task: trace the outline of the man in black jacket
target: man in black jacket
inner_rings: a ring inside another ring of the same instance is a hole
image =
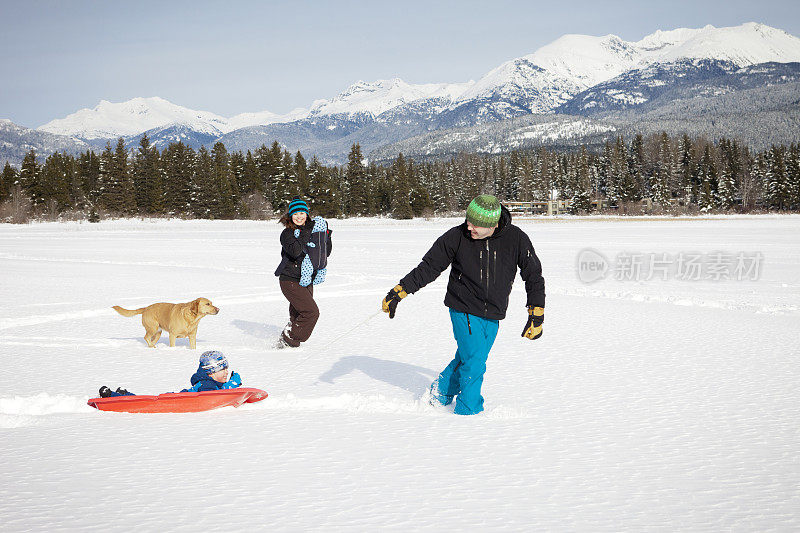
[[[407,294],[412,294],[437,278],[448,266],[452,266],[444,303],[449,309],[457,346],[455,357],[431,385],[431,402],[447,405],[456,400],[454,412],[458,414],[476,414],[483,411],[483,398],[480,392],[489,352],[496,336],[500,320],[505,318],[509,296],[518,267],[525,284],[529,317],[522,335],[532,340],[541,337],[545,299],[544,281],[540,262],[528,237],[520,228],[511,224],[511,214],[494,196],[483,195],[475,198],[468,207],[465,222],[449,230],[436,240],[419,265],[405,276],[387,295],[382,304],[383,309],[393,319],[398,304]]]

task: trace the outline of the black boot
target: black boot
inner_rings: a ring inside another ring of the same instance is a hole
[[[112,396],[112,391],[106,386],[102,386],[99,390],[99,396],[102,398],[106,398]]]
[[[130,392],[120,387],[118,387],[115,392],[120,395],[126,396],[129,395],[133,395]]]

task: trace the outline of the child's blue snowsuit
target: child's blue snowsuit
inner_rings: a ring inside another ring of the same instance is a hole
[[[192,386],[191,388],[182,390],[179,392],[198,392],[238,388],[242,384],[240,375],[235,372],[231,372],[229,379],[226,383],[221,383],[211,378],[201,365],[196,372],[190,379]]]
[[[190,380],[192,387],[187,389],[183,389],[179,392],[195,392],[210,391],[224,389],[231,389],[240,387],[242,383],[241,378],[237,372],[231,372],[229,379],[226,383],[220,383],[211,378],[201,365],[195,373],[191,376]],[[134,393],[121,394],[116,392],[111,392],[108,397],[135,395]]]
[[[444,405],[449,405],[456,396],[455,414],[470,415],[482,412],[484,400],[481,391],[488,355],[498,332],[499,320],[488,319],[449,309],[454,334],[457,344],[457,350],[453,359],[431,386],[431,395]]]

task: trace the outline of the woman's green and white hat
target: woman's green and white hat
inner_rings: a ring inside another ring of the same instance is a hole
[[[475,226],[491,228],[498,224],[501,214],[501,205],[499,201],[496,197],[489,195],[482,195],[473,199],[468,206],[466,213],[466,220]]]

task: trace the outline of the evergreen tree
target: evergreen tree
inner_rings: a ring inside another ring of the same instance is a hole
[[[531,184],[531,192],[532,200],[543,201],[550,199],[550,164],[551,156],[543,147],[538,151],[537,163],[534,172]]]
[[[372,207],[372,200],[366,177],[366,170],[364,166],[360,145],[356,143],[352,145],[348,158],[346,177],[349,188],[349,211],[346,213],[350,216],[364,216],[371,213]]]
[[[186,216],[192,213],[192,197],[194,190],[194,175],[196,163],[196,154],[192,148],[179,141],[178,143],[170,143],[161,155],[160,161],[161,177],[164,184],[163,209],[166,214],[173,217]]]
[[[658,154],[654,172],[651,179],[650,192],[650,196],[653,202],[662,205],[667,205],[671,196],[670,190],[674,179],[674,166],[672,160],[672,152],[669,138],[666,132],[662,132],[658,140]]]
[[[735,183],[732,176],[724,169],[719,173],[718,182],[719,180],[718,199],[718,207],[723,210],[729,210],[735,205]]]
[[[490,165],[483,166],[487,169],[491,169],[491,173],[494,178],[492,189],[495,195],[499,200],[506,201],[511,200],[508,196],[508,192],[511,188],[509,175],[505,157],[501,156],[498,160],[492,160]],[[486,183],[488,180],[480,176],[477,182],[479,184]],[[478,189],[473,192],[475,192],[487,190],[479,185]],[[477,196],[479,194],[474,194],[473,197]]]
[[[372,209],[372,213],[386,214],[391,212],[393,185],[387,177],[387,172],[385,168],[377,166],[375,162],[372,162],[367,169],[368,182],[371,193]]]
[[[762,203],[776,210],[800,209],[800,146],[777,146],[753,156],[746,145],[724,138],[711,142],[701,137],[691,139],[686,135],[674,138],[664,133],[634,137],[629,149],[621,136],[604,144],[601,153],[593,154],[584,145],[577,151],[538,149],[534,151],[515,150],[503,155],[461,153],[447,161],[415,162],[400,155],[389,167],[372,162],[365,167],[359,144],[352,145],[347,165],[326,167],[313,157],[310,167],[300,151],[293,156],[276,142],[255,151],[228,153],[222,142],[198,154],[181,143],[172,143],[160,154],[144,134],[133,154],[129,154],[121,139],[98,155],[90,150],[75,157],[62,153],[51,153],[40,166],[34,152],[27,153],[19,173],[7,163],[0,174],[0,202],[8,199],[10,187],[16,187],[41,211],[46,210],[53,215],[72,208],[88,208],[95,220],[98,207],[124,216],[134,213],[157,214],[162,208],[172,216],[191,215],[212,218],[246,217],[251,206],[259,217],[269,212],[267,196],[280,202],[276,207],[281,210],[293,195],[304,195],[314,210],[324,215],[390,213],[398,217],[418,216],[428,212],[460,211],[476,195],[492,191],[505,200],[547,200],[556,189],[561,199],[569,199],[573,213],[590,210],[592,198],[606,198],[613,204],[635,201],[646,195],[664,206],[676,197],[698,205],[704,210],[732,208],[740,202],[744,211]]]
[[[642,134],[636,134],[632,142],[629,157],[629,190],[634,191],[631,195],[631,199],[637,200],[645,196],[649,196],[648,181],[645,171],[644,140]]]
[[[105,148],[99,157],[98,176],[95,193],[97,197],[97,207],[108,210],[113,206],[113,202],[112,198],[113,194],[113,183],[112,171],[114,164],[114,154],[111,148],[110,142],[107,142]]]
[[[233,219],[236,215],[236,209],[238,202],[238,188],[235,182],[235,178],[230,166],[230,159],[226,148],[223,143],[217,141],[212,148],[210,156],[213,161],[212,175],[214,200],[212,202],[213,218],[218,219]]]
[[[522,163],[522,159],[518,151],[516,150],[511,152],[508,165],[508,184],[505,193],[505,195],[508,201],[516,201],[519,199],[523,172]]]
[[[693,176],[695,175],[694,154],[693,148],[691,140],[687,134],[683,134],[679,142],[679,146],[678,150],[679,156],[679,170],[681,195],[684,199],[685,204],[696,203],[697,192],[695,185]]]
[[[236,158],[232,158],[231,163],[237,182],[239,186],[240,196],[244,197],[252,193],[257,192],[261,194],[265,194],[265,189],[264,182],[259,179],[259,171],[256,159],[253,155],[249,149],[243,158],[241,152],[236,153]]]
[[[133,215],[136,211],[136,202],[134,186],[128,163],[128,155],[123,138],[119,138],[114,152],[108,142],[101,157],[100,176],[100,196],[99,203],[107,210],[120,215]]]
[[[774,209],[783,210],[788,207],[789,193],[789,189],[787,177],[787,170],[785,158],[785,148],[782,146],[774,146],[774,144],[767,154],[766,163],[766,167],[765,199],[770,207]]]
[[[11,166],[7,160],[6,162],[1,175],[0,173],[0,204],[1,204],[10,198],[12,188],[18,180],[18,174],[15,168]]]
[[[295,155],[294,162],[293,173],[295,177],[297,190],[300,196],[304,196],[308,195],[310,185],[308,173],[307,162],[299,150]]]
[[[534,199],[533,195],[534,189],[534,172],[535,164],[532,157],[521,157],[520,180],[520,186],[518,199],[522,201],[530,201]]]
[[[592,204],[588,192],[584,191],[578,190],[573,195],[570,201],[569,208],[570,213],[575,214],[587,213],[592,210]]]
[[[471,158],[465,154],[459,158],[457,167],[462,167],[469,170],[465,172],[460,170],[455,171],[457,176],[460,174],[465,177],[456,184],[456,205],[459,206],[469,202],[473,198],[485,191],[495,191],[496,183],[501,180],[493,179],[491,183],[487,176],[494,175],[492,167],[495,163],[487,157],[479,158],[475,156]]]
[[[293,197],[289,188],[287,173],[288,169],[284,167],[284,161],[283,152],[278,142],[274,141],[267,153],[265,166],[270,173],[266,182],[269,193],[269,196],[274,207],[281,210],[286,207]]]
[[[136,213],[136,204],[135,191],[128,161],[128,154],[123,137],[119,138],[115,149],[114,160],[115,181],[118,187],[117,193],[119,204],[118,208],[119,212],[125,215],[132,215]]]
[[[391,172],[395,187],[392,197],[392,213],[395,218],[402,219],[411,219],[414,215],[410,201],[410,188],[407,163],[401,152],[394,162]]]
[[[344,216],[346,216],[348,205],[349,186],[347,185],[346,174],[344,168],[337,166],[328,169],[328,176],[331,181],[332,187],[335,192],[335,197],[338,211]]]
[[[159,168],[160,155],[156,147],[151,145],[146,132],[140,140],[138,149],[134,157],[131,172],[134,185],[136,204],[139,213],[148,214],[160,214],[164,212],[164,189],[163,176]]]
[[[591,189],[592,183],[589,162],[588,150],[583,146],[576,160],[576,181],[571,202],[571,209],[575,212],[588,212],[592,210],[591,199]]]
[[[795,210],[800,209],[800,144],[792,143],[789,148],[786,161],[787,175],[788,195],[787,202],[790,208]]]
[[[322,166],[316,156],[313,156],[310,164],[308,168],[309,194],[312,210],[325,218],[339,217],[341,214],[335,188],[330,175],[330,171]]]
[[[411,188],[409,200],[411,205],[414,216],[423,216],[432,210],[432,203],[429,192],[421,183],[417,166],[410,160],[407,163],[408,180]]]
[[[63,209],[85,210],[88,204],[83,189],[83,182],[77,158],[72,155],[64,154],[64,173],[67,189],[67,199]]]
[[[96,210],[98,199],[100,195],[100,182],[100,158],[92,150],[87,150],[78,157],[76,164],[77,179],[79,184],[84,201],[91,211],[96,214]]]
[[[44,203],[51,212],[52,215],[59,213],[71,206],[70,190],[74,172],[74,164],[71,164],[71,157],[65,154],[55,152],[46,158],[45,162],[41,170],[40,179],[43,194],[42,198]]]
[[[569,159],[567,154],[562,153],[557,155],[555,159],[556,163],[555,172],[553,176],[553,187],[558,191],[557,195],[559,199],[566,199],[570,197],[572,193],[571,178],[569,174]]]
[[[267,200],[276,208],[274,194],[274,185],[272,182],[275,171],[275,168],[279,161],[274,161],[273,150],[263,145],[255,151],[254,160],[257,168],[259,187],[264,193]],[[276,142],[272,145],[280,152],[280,147]]]
[[[718,205],[718,187],[716,166],[711,154],[710,144],[706,144],[702,158],[700,162],[699,169],[700,196],[698,200],[698,205],[702,211],[709,211]]]
[[[631,176],[628,166],[627,155],[627,148],[621,135],[617,137],[613,146],[610,163],[607,187],[607,193],[610,204],[615,206],[623,202],[627,202],[633,200],[635,193],[633,190]]]
[[[253,191],[253,188],[248,187],[244,176],[245,166],[245,156],[240,152],[229,153],[229,166],[233,181],[237,186],[236,196],[239,198],[244,198]],[[255,170],[255,164],[252,169]]]
[[[138,150],[134,157],[132,167],[132,176],[134,184],[135,197],[137,208],[140,213],[148,213],[146,197],[150,185],[145,161],[150,150],[150,141],[146,131],[140,139]]]
[[[41,180],[41,168],[38,162],[35,150],[30,150],[23,159],[19,176],[19,183],[23,192],[31,201],[34,206],[40,206],[44,204],[45,200],[45,194]]]
[[[639,159],[639,154],[632,152],[628,158],[627,148],[621,134],[615,142],[613,159],[612,160],[612,170],[616,196],[616,201],[621,203],[638,201],[641,197],[641,189],[638,185],[641,179]],[[638,146],[634,145],[634,148],[638,150]]]
[[[613,146],[611,142],[607,140],[604,144],[603,150],[599,160],[597,172],[597,184],[596,189],[600,198],[611,198],[613,190],[613,187],[609,187],[612,173],[611,162],[613,158]]]
[[[301,194],[298,187],[294,173],[292,157],[288,151],[283,151],[274,168],[274,174],[272,178],[274,199],[273,206],[282,210],[288,206],[292,198]],[[273,150],[278,144],[274,143],[270,153],[271,158],[275,157]]]
[[[191,199],[191,208],[194,215],[200,218],[212,219],[216,218],[217,210],[218,193],[214,179],[214,163],[212,158],[208,151],[204,146],[198,150],[192,178]]]
[[[458,206],[457,201],[457,188],[456,183],[457,177],[455,160],[451,159],[445,166],[445,176],[443,181],[444,193],[446,200],[446,205],[445,209],[452,211],[456,210]]]
[[[720,141],[719,146],[721,153],[721,158],[720,167],[718,175],[718,188],[717,195],[718,207],[723,210],[729,210],[735,205],[737,192],[736,187],[736,178],[738,162],[733,144],[723,138]]]

